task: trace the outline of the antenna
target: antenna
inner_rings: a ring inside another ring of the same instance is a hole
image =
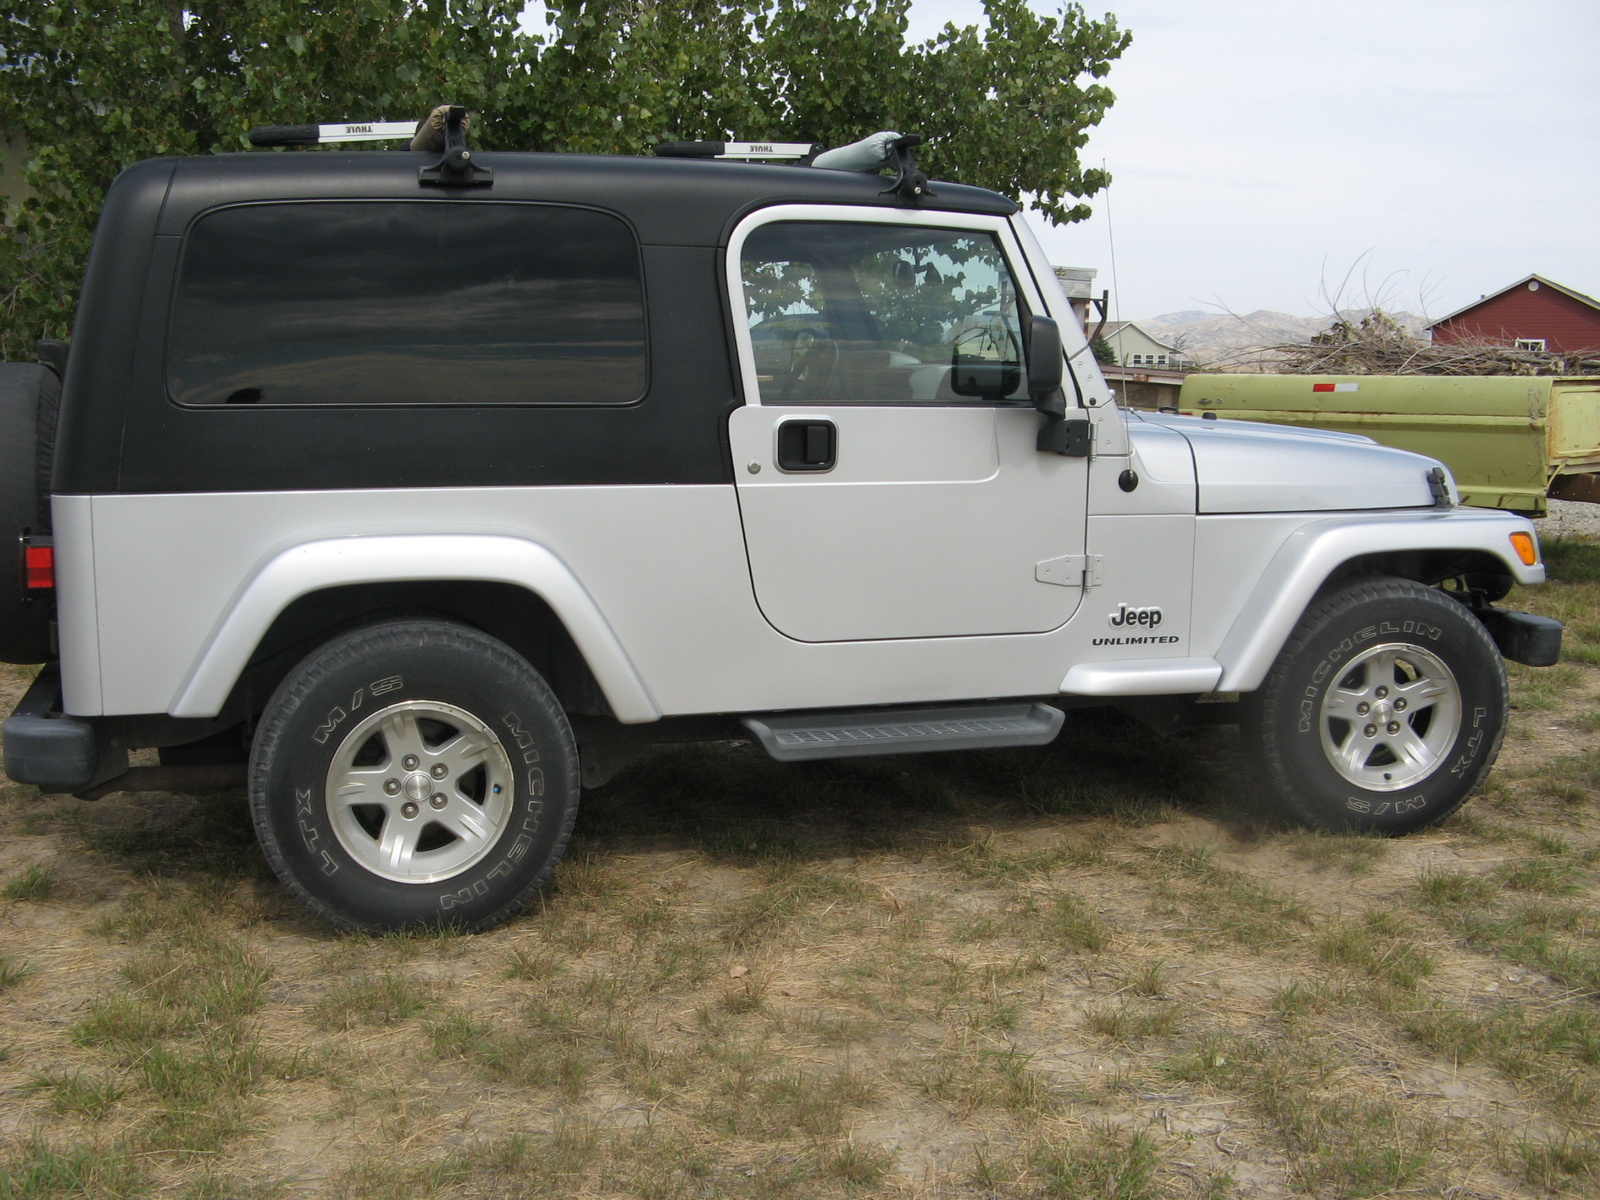
[[[1120,286],[1117,273],[1110,191],[1110,183],[1105,186],[1105,208],[1109,250],[1111,263],[1113,303],[1112,308],[1112,320],[1120,320]],[[1102,159],[1102,170],[1105,170],[1106,162]]]
[[[1114,319],[1120,321],[1120,285],[1117,273],[1110,195],[1110,183],[1105,186],[1105,207],[1112,280],[1112,308]],[[1121,406],[1124,422],[1128,420],[1128,385],[1125,378],[1121,382]],[[1106,166],[1105,160],[1102,159],[1102,171]]]

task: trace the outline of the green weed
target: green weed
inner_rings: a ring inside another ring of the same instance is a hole
[[[427,1007],[428,999],[426,991],[416,983],[399,974],[387,973],[378,976],[360,975],[336,984],[317,1002],[312,1011],[313,1019],[326,1029],[351,1029],[365,1025],[385,1025],[417,1015]]]
[[[1033,1152],[1028,1163],[1041,1182],[1043,1196],[1075,1200],[1092,1196],[1099,1200],[1153,1200],[1165,1194],[1154,1178],[1160,1161],[1153,1137],[1140,1130],[1128,1137],[1108,1128],[1099,1128],[1062,1146],[1041,1147]]]
[[[1085,1024],[1095,1032],[1117,1041],[1135,1041],[1146,1038],[1168,1035],[1177,1024],[1182,1008],[1175,1004],[1138,1004],[1120,1001],[1090,1006],[1085,1011]]]
[[[1523,1138],[1516,1146],[1517,1158],[1516,1164],[1529,1182],[1543,1189],[1562,1190],[1582,1182],[1591,1184],[1600,1179],[1600,1143],[1592,1138],[1565,1134],[1559,1140],[1540,1142]]]
[[[55,895],[60,885],[55,871],[50,867],[39,864],[32,864],[19,874],[6,882],[0,892],[5,898],[16,901],[34,902],[46,900]]]
[[[1579,882],[1586,875],[1576,863],[1557,857],[1545,856],[1499,867],[1492,874],[1506,889],[1550,895],[1565,894],[1575,891]]]
[[[875,1146],[865,1146],[851,1140],[841,1148],[827,1155],[822,1163],[823,1175],[836,1179],[852,1188],[876,1188],[893,1164],[894,1156],[883,1148]]]
[[[1007,1109],[1026,1115],[1035,1115],[1055,1108],[1060,1101],[1031,1064],[1031,1056],[1012,1045],[1002,1050],[981,1046],[957,1044],[942,1047],[928,1058],[913,1075],[912,1082],[928,1095],[950,1107],[956,1116],[966,1116],[985,1108]]]
[[[580,1099],[585,1092],[595,1063],[581,1043],[585,1040],[553,1027],[548,1015],[533,1028],[508,1030],[477,1020],[459,1010],[453,1010],[426,1026],[437,1055],[463,1059],[484,1072],[490,1079],[530,1088],[556,1088],[568,1100]]]
[[[196,1045],[168,1044],[154,1045],[132,1062],[143,1083],[157,1099],[157,1109],[142,1138],[149,1148],[203,1154],[214,1152],[247,1127],[249,1097],[270,1073],[274,1064],[255,1037],[230,1030],[201,1040]]]
[[[1432,907],[1443,910],[1474,910],[1490,902],[1499,891],[1490,877],[1463,872],[1427,870],[1419,879],[1417,889],[1424,901]]]
[[[1318,955],[1325,961],[1351,967],[1407,990],[1414,988],[1422,978],[1435,972],[1436,962],[1432,957],[1419,949],[1406,937],[1402,923],[1390,913],[1371,911],[1360,922],[1345,922],[1329,930],[1318,939]]]
[[[28,978],[35,972],[35,968],[30,964],[13,958],[7,955],[0,954],[0,993],[13,988]]]
[[[1068,949],[1097,953],[1106,949],[1111,940],[1111,929],[1082,899],[1070,894],[1060,894],[1054,898],[1042,924],[1043,933],[1056,944]]]
[[[125,1089],[121,1082],[113,1078],[89,1076],[81,1072],[61,1073],[44,1072],[35,1076],[28,1086],[33,1089],[50,1091],[53,1110],[62,1114],[74,1113],[95,1120],[101,1119],[123,1096]]]
[[[102,1149],[84,1146],[61,1150],[41,1139],[35,1139],[0,1161],[0,1196],[8,1200],[42,1200],[78,1198],[85,1200],[122,1200],[145,1192],[145,1181],[136,1169],[134,1159],[120,1145]]]

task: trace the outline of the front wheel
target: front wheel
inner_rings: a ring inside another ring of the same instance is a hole
[[[1478,788],[1496,758],[1504,734],[1508,708],[1507,679],[1501,655],[1483,627],[1465,607],[1438,590],[1402,579],[1379,579],[1359,583],[1318,599],[1303,617],[1259,691],[1246,698],[1243,734],[1258,750],[1264,775],[1294,814],[1319,828],[1400,834],[1433,824],[1452,812]]]
[[[577,810],[579,783],[576,746],[565,715],[544,680],[511,648],[477,631],[441,621],[407,620],[362,628],[333,640],[290,673],[268,704],[257,731],[250,770],[251,805],[259,841],[279,879],[313,912],[337,927],[375,932],[429,925],[481,931],[522,909],[547,878],[567,843]]]

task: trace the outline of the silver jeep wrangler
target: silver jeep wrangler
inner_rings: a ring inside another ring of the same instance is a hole
[[[281,880],[318,915],[343,928],[495,925],[527,904],[564,850],[580,796],[653,741],[745,737],[784,760],[1047,743],[1074,706],[1121,705],[1174,722],[1224,708],[1289,810],[1317,826],[1401,833],[1441,819],[1473,793],[1497,756],[1508,712],[1503,656],[1538,665],[1557,660],[1560,624],[1491,607],[1512,585],[1544,579],[1532,526],[1518,516],[1463,508],[1442,465],[1353,436],[1119,411],[1018,205],[994,192],[924,179],[892,135],[844,156],[683,143],[654,158],[468,153],[455,133],[442,159],[416,152],[251,153],[141,162],[121,174],[107,196],[70,345],[0,371],[4,515],[20,548],[0,613],[0,659],[48,664],[4,728],[7,772],[55,793],[246,784],[260,843]],[[128,751],[154,747],[161,765],[129,768]]]

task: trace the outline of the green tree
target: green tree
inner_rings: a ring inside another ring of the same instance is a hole
[[[930,174],[1028,196],[1054,221],[1081,220],[1107,176],[1082,167],[1077,153],[1113,98],[1101,80],[1130,41],[1112,17],[1091,21],[1075,3],[1055,17],[1037,17],[1022,0],[986,0],[987,29],[949,27],[923,46],[905,45],[907,0],[629,0],[552,0],[549,29],[531,37],[518,31],[519,0],[0,0],[0,108],[8,132],[26,138],[31,198],[5,213],[11,236],[0,239],[0,353],[24,357],[39,336],[66,336],[103,192],[120,168],[143,157],[243,150],[254,124],[419,117],[437,102],[464,103],[474,112],[474,141],[484,148],[640,154],[661,139],[777,138],[842,144],[884,127],[919,132],[930,139],[919,159]]]
[[[352,0],[331,4],[276,0],[162,0],[3,0],[0,7],[0,110],[11,132],[23,134],[29,149],[27,179],[36,195],[5,214],[14,234],[0,247],[0,348],[6,358],[25,356],[38,336],[66,337],[102,194],[119,169],[142,158],[246,149],[247,128],[258,124],[365,117],[393,110],[422,115],[442,91],[481,105],[485,76],[514,62],[517,0],[424,0]]]
[[[1103,334],[1095,337],[1091,343],[1091,351],[1096,361],[1101,364],[1108,365],[1117,365],[1117,357],[1115,349]]]

